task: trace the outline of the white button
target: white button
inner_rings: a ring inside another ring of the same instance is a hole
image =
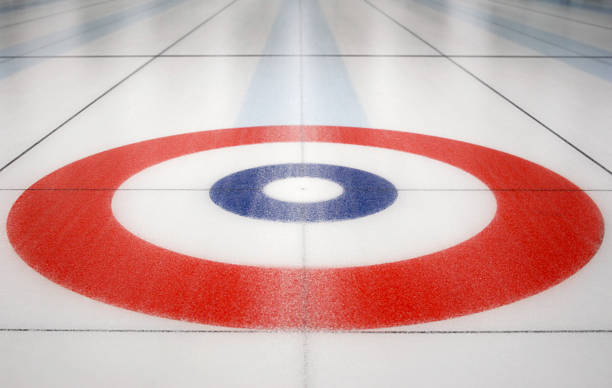
[[[281,201],[299,203],[311,203],[325,201],[339,197],[344,191],[343,187],[333,181],[325,179],[313,177],[292,177],[290,178],[278,179],[264,186],[263,190],[264,194],[271,198]]]

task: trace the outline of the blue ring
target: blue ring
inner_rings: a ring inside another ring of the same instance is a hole
[[[211,200],[224,209],[239,215],[253,218],[289,222],[314,222],[352,219],[373,214],[386,208],[394,202],[398,194],[396,188],[384,178],[362,170],[334,165],[320,164],[280,164],[259,167],[240,171],[222,178],[214,184],[210,191]],[[344,190],[343,194],[331,200],[311,203],[301,203],[281,201],[269,197],[263,193],[263,187],[272,181],[292,177],[313,177],[327,179],[339,184]]]

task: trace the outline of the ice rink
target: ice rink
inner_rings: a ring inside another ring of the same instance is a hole
[[[612,2],[603,0],[0,0],[0,387],[454,387],[610,387],[612,382],[612,238],[608,228],[612,219]]]

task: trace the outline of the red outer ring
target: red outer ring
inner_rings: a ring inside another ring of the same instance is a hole
[[[59,169],[37,182],[21,195],[12,208],[7,221],[8,236],[16,251],[33,268],[56,283],[92,298],[121,307],[154,315],[215,325],[250,328],[354,329],[411,324],[449,318],[493,308],[535,294],[564,280],[585,265],[596,252],[603,238],[603,218],[594,202],[576,186],[564,178],[538,165],[503,152],[463,142],[417,134],[359,128],[307,126],[280,126],[229,129],[186,134],[135,143],[93,155]],[[387,148],[421,155],[451,164],[472,174],[492,188],[497,201],[497,213],[489,225],[476,236],[453,247],[426,256],[379,265],[324,269],[269,268],[228,264],[191,257],[158,247],[135,236],[119,224],[111,212],[111,201],[115,190],[129,177],[150,166],[186,154],[223,147],[262,143],[296,141],[329,142]]]

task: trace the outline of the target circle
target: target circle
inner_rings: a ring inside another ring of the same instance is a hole
[[[285,222],[308,222],[331,221],[350,219],[366,216],[380,211],[391,205],[397,197],[397,191],[391,183],[382,177],[362,170],[340,166],[308,163],[263,166],[236,172],[217,181],[210,190],[210,197],[216,204],[227,210],[242,216]],[[305,203],[283,201],[272,198],[264,193],[264,187],[274,181],[285,178],[294,178],[297,177],[310,177],[326,179],[337,183],[344,189],[340,196],[330,200]]]
[[[587,263],[600,246],[604,231],[602,216],[594,202],[574,184],[546,168],[509,154],[469,143],[418,134],[360,128],[308,126],[282,127],[240,128],[192,133],[135,143],[89,156],[57,170],[38,181],[22,194],[11,209],[7,222],[9,238],[17,253],[33,268],[56,283],[92,298],[121,307],[154,315],[215,325],[250,328],[355,329],[411,324],[449,318],[494,308],[540,292],[566,279]],[[112,194],[124,181],[145,168],[182,155],[224,147],[272,142],[293,142],[297,141],[342,143],[384,148],[417,154],[450,164],[475,176],[493,190],[498,206],[494,219],[477,235],[453,247],[417,258],[375,265],[337,268],[274,268],[229,264],[195,258],[158,247],[131,234],[115,218],[111,209]]]

